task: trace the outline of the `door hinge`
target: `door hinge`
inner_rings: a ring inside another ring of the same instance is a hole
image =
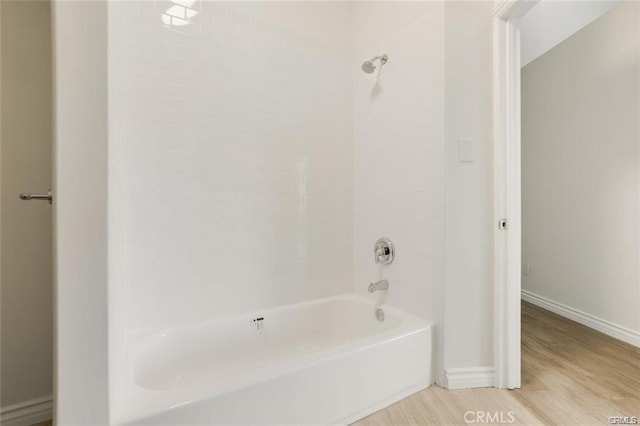
[[[499,218],[498,229],[501,230],[503,230],[502,231],[507,229],[507,219],[505,218],[501,218],[500,220]]]

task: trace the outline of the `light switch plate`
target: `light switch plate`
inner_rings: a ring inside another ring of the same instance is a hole
[[[459,162],[473,162],[475,161],[473,141],[470,139],[458,139],[458,158]]]

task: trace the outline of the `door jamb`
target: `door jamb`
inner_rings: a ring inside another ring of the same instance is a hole
[[[500,0],[493,11],[494,124],[494,141],[493,145],[494,165],[494,344],[495,387],[513,389],[521,386],[520,314],[521,282],[521,158],[520,121],[520,39],[519,20],[540,0]],[[500,226],[504,219],[506,227]]]

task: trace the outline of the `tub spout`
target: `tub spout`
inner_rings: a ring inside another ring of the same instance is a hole
[[[385,279],[372,283],[371,283],[368,288],[369,293],[373,293],[380,290],[387,290],[389,287],[389,282]]]

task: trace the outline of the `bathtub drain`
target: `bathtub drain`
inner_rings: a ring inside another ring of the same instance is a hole
[[[376,317],[378,321],[384,321],[385,317],[385,313],[384,313],[383,309],[379,308],[377,308],[375,314]]]

